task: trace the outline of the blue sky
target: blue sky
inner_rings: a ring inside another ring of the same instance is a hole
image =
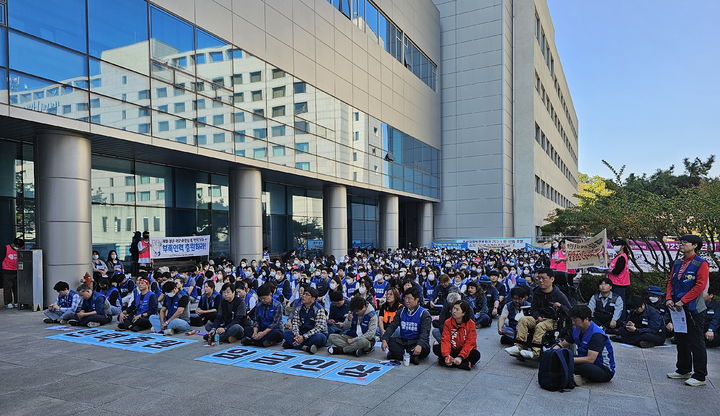
[[[602,158],[618,168],[627,164],[626,172],[647,173],[675,164],[677,173],[682,171],[682,158],[704,158],[713,153],[720,159],[720,24],[720,0],[678,0],[547,0],[555,29],[556,43],[579,120],[579,170],[584,173],[609,177],[612,173],[601,163]],[[720,160],[718,160],[711,174],[720,176]]]

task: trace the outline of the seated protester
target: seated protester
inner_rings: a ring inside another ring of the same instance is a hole
[[[242,340],[242,344],[247,346],[250,345],[266,347],[276,344],[283,340],[282,323],[282,306],[279,301],[273,299],[271,287],[263,285],[258,288],[257,293],[259,298],[259,302],[253,310],[252,319],[253,326],[252,333],[248,333]]]
[[[77,311],[81,303],[82,299],[76,291],[70,289],[68,282],[60,281],[54,285],[54,290],[58,292],[56,303],[49,305],[48,309],[44,310],[43,312],[46,317],[43,322],[48,324],[57,323],[66,324],[69,320],[74,318]]]
[[[327,338],[327,315],[325,310],[317,301],[317,290],[311,287],[307,287],[302,296],[302,306],[295,310],[291,318],[292,326],[292,330],[285,330],[283,335],[284,339],[283,348],[292,348],[299,349],[314,354],[318,349],[326,344]]]
[[[473,365],[480,359],[480,353],[477,349],[475,324],[472,318],[472,311],[470,305],[467,301],[460,300],[454,303],[452,307],[452,316],[444,322],[441,343],[433,345],[433,352],[438,358],[439,365],[443,366],[460,368],[467,370],[471,370]]]
[[[245,300],[237,296],[233,283],[224,283],[221,289],[221,293],[223,298],[218,308],[217,316],[210,330],[203,338],[210,343],[217,332],[221,342],[233,343],[242,338],[244,334],[244,328],[250,326],[246,315]]]
[[[158,305],[157,296],[149,290],[150,282],[146,277],[142,277],[137,280],[137,287],[132,304],[118,316],[118,329],[124,330],[127,329],[135,332],[151,328],[149,317],[158,312]]]
[[[459,271],[452,277],[451,278],[451,286],[453,287],[461,293],[464,293],[466,289],[466,279],[464,274],[460,271]]]
[[[349,305],[350,312],[347,317],[342,326],[343,332],[330,334],[329,341],[332,345],[328,349],[328,354],[349,354],[359,357],[372,351],[374,347],[378,316],[372,305],[365,299],[361,296],[356,295],[351,298]]]
[[[219,306],[222,301],[222,296],[219,292],[215,291],[216,284],[211,280],[206,280],[204,284],[202,297],[201,295],[199,299],[198,305],[195,311],[195,315],[191,319],[191,323],[195,326],[204,326],[207,331],[212,329],[213,322],[216,318]]]
[[[306,285],[302,285],[297,288],[297,293],[294,299],[285,305],[285,314],[288,318],[285,324],[285,329],[289,330],[292,329],[292,321],[290,318],[298,308],[302,306],[302,301],[303,293],[307,287]]]
[[[208,270],[204,272],[198,272],[195,281],[195,288],[196,296],[200,296],[204,291],[204,283],[208,281],[213,281],[214,284],[216,284],[214,278],[214,272]]]
[[[665,302],[665,292],[658,286],[649,286],[647,289],[647,305],[651,306],[658,311],[663,319],[663,321],[665,328],[665,337],[673,337],[674,333],[674,329],[669,310]]]
[[[374,307],[376,303],[375,298],[375,294],[372,281],[366,276],[361,277],[358,283],[358,288],[353,296],[359,296],[363,297],[366,301]]]
[[[438,319],[432,322],[432,324],[435,328],[432,329],[432,335],[435,340],[439,343],[441,342],[442,334],[443,327],[446,320],[451,317],[452,311],[454,304],[462,299],[462,295],[458,292],[456,288],[452,288],[453,291],[448,294],[446,301],[441,310],[439,314]]]
[[[504,281],[500,281],[500,273],[496,270],[490,270],[487,275],[491,282],[491,286],[497,290],[498,294],[498,311],[491,316],[496,317],[499,310],[500,305],[504,304],[506,296],[506,287]],[[490,310],[490,303],[488,303],[488,307]]]
[[[344,276],[344,280],[342,282],[344,295],[347,298],[351,297],[359,287],[359,283],[356,279],[354,273],[349,272]]]
[[[384,293],[385,293],[384,300],[381,304],[379,310],[379,318],[378,327],[379,331],[378,335],[381,336],[385,333],[385,328],[392,322],[397,312],[401,306],[399,291],[395,288],[387,288]]]
[[[382,271],[375,274],[374,280],[373,287],[377,300],[380,305],[385,301],[385,293],[388,288],[388,283],[385,279],[385,277]]]
[[[132,279],[125,275],[120,274],[116,274],[113,278],[113,283],[115,283],[120,295],[122,304],[122,310],[126,309],[130,304],[134,297],[134,293],[136,286],[135,282]]]
[[[426,277],[422,283],[423,295],[423,299],[425,304],[429,305],[431,301],[435,300],[434,294],[439,282],[436,281],[434,273],[429,272]]]
[[[546,332],[554,329],[558,310],[562,310],[566,316],[570,308],[569,300],[554,284],[554,273],[552,269],[539,269],[536,275],[539,280],[539,286],[535,288],[530,310],[530,316],[523,316],[518,322],[516,330],[516,344],[504,350],[512,356],[521,356],[528,359],[534,359],[539,358],[543,338]],[[535,330],[529,350],[525,349],[528,345],[527,341],[531,330]]]
[[[480,327],[489,327],[493,321],[488,314],[488,310],[485,295],[479,290],[479,285],[475,282],[471,282],[467,284],[466,295],[466,300],[470,305],[472,314],[471,319]]]
[[[330,292],[330,299],[331,303],[328,315],[327,326],[327,332],[330,334],[334,334],[342,332],[342,326],[349,312],[349,300],[344,297],[341,292]]]
[[[116,250],[110,250],[107,257],[106,264],[108,268],[108,275],[112,275],[123,274],[126,272],[122,263],[118,258]]]
[[[122,310],[122,300],[119,295],[119,291],[115,287],[110,284],[110,279],[106,278],[101,278],[98,283],[98,288],[97,292],[105,296],[110,305],[111,312],[112,316],[119,315]]]
[[[235,281],[236,294],[245,301],[246,307],[246,312],[248,317],[251,316],[253,311],[257,304],[257,295],[255,290],[250,287],[248,281],[245,280]]]
[[[612,341],[638,346],[641,348],[648,348],[664,344],[665,340],[664,330],[662,317],[656,309],[646,304],[640,296],[634,295],[628,299],[627,306],[628,310],[624,326],[619,328],[618,335],[612,337]]]
[[[612,291],[613,285],[609,278],[605,277],[600,280],[599,287],[599,292],[592,296],[587,305],[592,313],[592,321],[599,326],[603,328],[606,333],[616,333],[621,314],[624,309],[623,299]]]
[[[514,344],[516,330],[519,319],[525,316],[526,311],[529,311],[531,304],[528,300],[529,292],[529,287],[525,286],[517,286],[510,290],[511,302],[506,302],[498,319],[498,334],[501,335],[501,343],[505,345],[510,344]]]
[[[720,302],[714,299],[714,293],[708,291],[704,296],[705,303],[707,308],[706,313],[705,338],[706,347],[709,348],[720,346],[720,337],[715,335],[720,327]]]
[[[183,285],[181,283],[169,280],[164,283],[162,289],[165,295],[158,315],[151,315],[150,320],[154,332],[159,333],[163,333],[166,335],[172,335],[176,332],[185,332],[190,330],[189,317],[189,296],[186,291],[182,289]]]
[[[489,315],[494,318],[498,315],[500,308],[500,295],[496,287],[492,282],[492,279],[489,277],[480,277],[477,281],[481,286],[482,291],[485,295]],[[492,270],[489,274],[493,274]]]
[[[573,328],[570,336],[560,342],[553,348],[568,348],[571,344],[575,344],[577,348],[577,354],[574,358],[575,385],[583,385],[585,380],[593,382],[609,382],[615,374],[615,362],[613,348],[609,339],[601,327],[591,320],[592,313],[589,307],[585,305],[577,305],[569,310],[569,316],[572,322]]]
[[[318,293],[318,297],[319,301],[324,304],[327,295],[329,290],[329,284],[330,280],[329,275],[327,269],[318,270],[315,270],[314,275],[311,281],[311,285],[317,289]]]
[[[276,298],[280,303],[284,305],[289,301],[292,296],[292,286],[290,282],[286,277],[284,273],[280,270],[272,269],[269,274],[269,280],[274,280],[276,287],[275,294]]]
[[[449,275],[444,274],[440,276],[438,284],[434,291],[433,298],[430,302],[429,306],[431,311],[435,314],[439,313],[441,311],[449,293],[451,284]]]
[[[421,358],[428,357],[430,350],[429,338],[432,318],[429,312],[419,305],[422,298],[420,287],[412,287],[403,294],[404,305],[387,328],[382,338],[382,347],[384,351],[388,351],[387,359],[394,360],[402,360],[405,352],[410,353],[410,362],[417,365]],[[396,328],[400,328],[399,336],[393,336]]]
[[[79,294],[83,300],[75,318],[68,321],[69,325],[78,326],[96,327],[111,322],[112,318],[110,310],[110,306],[103,295],[94,291],[89,287],[85,285],[81,285],[78,289]]]
[[[93,250],[92,253],[92,262],[91,262],[93,270],[93,274],[98,273],[102,276],[107,276],[108,268],[105,262],[100,259],[99,251]]]

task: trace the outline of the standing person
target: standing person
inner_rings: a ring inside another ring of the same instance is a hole
[[[4,297],[4,302],[7,308],[15,308],[18,304],[17,281],[17,270],[18,250],[24,248],[24,240],[19,238],[15,238],[12,243],[6,245],[4,249],[3,258],[1,265],[3,279]]]
[[[150,246],[150,242],[149,240],[150,236],[148,231],[144,231],[142,236],[142,240],[139,241],[136,246],[138,250],[138,267],[148,270],[151,268]]]
[[[433,352],[438,358],[439,365],[443,366],[460,368],[467,370],[471,370],[473,365],[480,359],[480,353],[477,349],[475,324],[472,318],[473,314],[470,305],[467,301],[460,300],[455,302],[452,308],[452,316],[445,321],[443,327],[441,342],[433,346]]]
[[[560,242],[554,241],[552,245],[550,257],[550,268],[556,271],[567,272],[567,256],[564,250],[565,244],[564,240]]]
[[[617,254],[610,264],[608,271],[608,277],[612,283],[612,292],[624,300],[626,296],[626,288],[630,286],[629,257],[630,251],[626,241],[621,239],[617,239],[612,242],[613,248]]]
[[[707,353],[705,343],[704,329],[706,316],[706,306],[704,296],[708,289],[709,281],[709,267],[708,262],[696,254],[702,246],[702,239],[698,236],[689,234],[680,237],[680,251],[684,257],[675,261],[667,284],[666,301],[668,308],[684,312],[687,324],[687,333],[674,332],[677,343],[677,354],[676,371],[668,374],[669,379],[685,379],[685,384],[689,386],[701,386],[706,384],[707,368]]]
[[[130,245],[129,250],[131,256],[132,264],[132,271],[133,275],[137,275],[139,270],[138,268],[139,262],[138,264],[139,259],[138,250],[138,243],[142,240],[140,231],[135,231]]]

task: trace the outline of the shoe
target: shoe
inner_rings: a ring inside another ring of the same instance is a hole
[[[306,351],[310,353],[311,354],[315,354],[319,348],[314,344],[308,347],[307,347]]]
[[[332,355],[337,354],[339,354],[339,351],[336,350],[334,346],[329,346],[327,349],[328,354]]]
[[[241,343],[243,346],[247,346],[251,345],[252,341],[253,340],[249,337],[244,337],[243,339],[242,337]]]
[[[68,324],[68,320],[60,320],[59,323],[63,325],[64,325]]]
[[[647,341],[642,340],[638,342],[638,346],[641,348],[650,348],[654,346],[655,345]]]
[[[469,362],[463,362],[457,367],[466,370],[471,370],[472,368],[472,364]]]
[[[72,326],[78,326],[79,322],[79,320],[72,319],[67,322]]]
[[[585,383],[584,379],[581,375],[575,374],[574,377],[574,382],[575,386],[583,386]]]
[[[168,328],[163,331],[164,336],[165,335],[168,336],[172,336],[174,333],[175,332],[171,329]]]
[[[227,342],[230,343],[234,343],[238,341],[238,338],[233,336],[231,336],[227,338]]]
[[[274,344],[271,341],[267,340],[266,340],[262,342],[263,347],[267,347],[266,348],[271,346]]]
[[[7,304],[6,307],[7,309],[11,309],[15,308],[15,305],[11,303],[9,304]]]
[[[691,376],[689,373],[683,374],[681,374],[677,372],[667,373],[667,377],[671,379],[684,379],[686,380],[691,378]]]
[[[359,349],[355,351],[354,354],[357,357],[361,357],[363,355],[361,350]]]
[[[514,345],[510,347],[504,349],[508,354],[514,357],[516,357],[520,356],[520,354],[521,350],[516,346]]]
[[[410,358],[410,363],[415,364],[413,365],[418,365],[420,362],[420,357],[416,355],[412,355]]]
[[[89,322],[88,321],[87,326],[91,328],[99,327],[101,324],[97,322]]]
[[[702,380],[698,380],[694,378],[690,378],[686,380],[685,381],[684,383],[689,386],[696,387],[703,386],[707,384],[706,381]]]
[[[284,342],[283,341],[282,348],[285,349],[291,349],[293,347],[290,343]]]
[[[520,356],[526,359],[535,359],[537,358],[534,353],[533,351],[527,350],[523,350],[521,351],[520,352]]]
[[[54,320],[49,318],[45,318],[43,321],[44,323],[49,324],[50,324],[58,322]]]

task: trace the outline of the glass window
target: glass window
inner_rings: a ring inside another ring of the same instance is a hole
[[[253,158],[256,159],[265,159],[267,156],[267,149],[264,147],[260,148],[257,148],[253,149]]]
[[[225,133],[214,133],[213,136],[213,143],[224,143],[225,141]]]
[[[285,71],[280,69],[274,68],[276,69],[272,69],[272,79],[276,79],[285,77],[286,75]]]
[[[297,152],[309,152],[309,143],[307,142],[299,142],[295,144],[295,148]]]
[[[375,40],[378,35],[378,11],[376,7],[368,1],[364,0],[365,2],[366,22],[368,31],[366,30]],[[371,35],[374,34],[374,36]]]
[[[300,102],[294,104],[294,113],[296,114],[300,114],[307,113],[308,111],[308,107],[307,102]]]
[[[135,45],[140,45],[148,40],[147,3],[142,0],[127,0],[120,2],[116,2],[104,0],[88,0],[89,53],[94,56],[134,70],[145,74],[149,73],[148,47],[129,47]]]
[[[187,125],[187,124],[186,120],[182,119],[177,119],[179,120],[175,120],[175,128],[176,130],[185,129]]]
[[[168,131],[169,129],[169,122],[167,121],[161,121],[159,122],[158,123],[158,131],[162,132],[163,131]]]
[[[308,171],[310,171],[310,162],[296,162],[295,164],[295,168],[298,169]]]
[[[185,111],[185,103],[183,102],[179,102],[181,103],[175,103],[174,106],[174,113],[181,113]]]
[[[73,80],[78,87],[87,88],[87,61],[84,56],[20,34],[10,31],[9,38],[9,52],[11,68],[54,81],[66,82]]]
[[[251,91],[252,101],[261,101],[262,99],[262,90]]]
[[[257,71],[255,72],[251,72],[250,75],[250,82],[258,82],[262,81],[262,73],[261,71]]]
[[[285,116],[285,107],[284,105],[282,106],[277,106],[272,108],[272,117],[278,117]]]
[[[293,87],[294,85],[294,93],[297,94],[305,93],[306,91],[306,83],[304,82],[294,82]]]
[[[284,124],[279,126],[274,126],[271,128],[272,132],[271,130],[272,137],[278,137],[285,136],[285,132],[286,132]]]
[[[274,145],[276,146],[272,146],[272,156],[275,157],[285,156],[285,147],[280,145]]]
[[[278,98],[285,97],[285,86],[279,86],[281,87],[276,87],[272,89],[272,98]]]
[[[244,102],[244,93],[240,92],[236,93],[233,93],[233,97],[232,102],[234,104],[239,104]]]
[[[86,52],[86,19],[85,0],[24,0],[20,1],[13,1],[9,10],[9,23],[11,27],[36,36],[82,52]],[[29,56],[33,53],[28,51]]]
[[[215,114],[217,115],[213,115],[213,125],[217,125],[216,126],[224,124],[224,115],[222,114]]]
[[[243,78],[242,74],[236,74],[232,75],[232,84],[235,85],[241,85],[243,82]]]
[[[253,135],[255,138],[264,139],[267,137],[267,128],[259,128],[257,129],[253,129]]]
[[[151,42],[152,48],[152,57],[165,64],[185,69],[189,63],[187,59],[182,60],[178,59],[178,55],[185,53],[192,53],[194,50],[194,45],[193,26],[192,25],[177,18],[156,7],[151,6],[151,27],[152,31],[151,36],[156,42]]]

